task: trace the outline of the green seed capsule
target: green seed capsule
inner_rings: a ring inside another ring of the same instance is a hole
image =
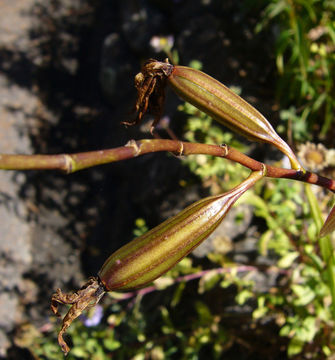
[[[169,219],[145,234],[135,239],[118,250],[110,256],[102,267],[98,275],[102,283],[107,291],[114,290],[122,291],[136,289],[147,285],[167,271],[187,255],[213,232],[221,222],[235,201],[258,180],[263,176],[263,171],[253,172],[243,183],[232,190],[224,194],[208,197],[197,202],[191,205],[175,216]]]
[[[67,294],[58,289],[52,297],[51,309],[59,317],[58,304],[65,304],[72,305],[63,320],[61,329],[58,335],[58,341],[65,355],[70,349],[62,337],[73,321],[86,309],[96,305],[106,291],[128,291],[143,287],[159,277],[180,261],[212,233],[221,222],[231,207],[240,196],[249,189],[261,178],[265,175],[265,165],[262,170],[253,172],[246,180],[229,192],[219,195],[205,198],[191,205],[175,216],[169,219],[145,234],[135,239],[118,250],[109,257],[102,267],[96,278],[92,278],[79,290],[74,293]]]
[[[208,75],[198,70],[183,66],[173,66],[173,69],[169,68],[169,73],[167,79],[168,83],[172,88],[181,98],[195,106],[219,122],[238,133],[243,135],[252,140],[272,144],[289,157],[293,169],[300,170],[304,170],[292,150],[286,142],[280,138],[271,125],[264,116],[248,103],[221,83]],[[167,67],[167,63],[161,63],[163,69]]]

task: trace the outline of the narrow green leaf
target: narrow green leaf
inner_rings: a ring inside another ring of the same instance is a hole
[[[174,307],[178,305],[180,301],[182,295],[184,291],[186,284],[185,282],[182,282],[178,284],[172,298],[171,303],[170,302],[171,307]]]
[[[327,264],[327,269],[329,277],[329,285],[331,293],[332,299],[332,311],[334,321],[335,319],[335,261],[334,256],[331,256]]]
[[[320,231],[319,236],[322,237],[323,237],[329,234],[333,231],[335,230],[335,206],[334,206],[328,216],[325,222]]]
[[[268,252],[268,245],[271,239],[272,237],[273,239],[273,231],[269,229],[264,233],[262,235],[259,240],[259,244],[258,247],[259,251],[262,256],[267,256]]]

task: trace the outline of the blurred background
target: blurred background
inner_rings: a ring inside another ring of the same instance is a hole
[[[263,113],[282,136],[296,151],[307,168],[334,178],[334,140],[335,0],[222,1],[216,0],[0,0],[0,149],[1,153],[46,154],[71,153],[123,146],[130,139],[150,138],[150,117],[140,126],[126,127],[120,122],[132,120],[136,93],[133,82],[144,61],[150,57],[199,68],[227,85]],[[316,234],[332,203],[330,193],[283,180],[264,180],[239,202],[216,232],[190,256],[156,283],[154,288],[127,296],[108,294],[97,308],[73,324],[67,339],[72,347],[68,359],[314,359],[332,358],[334,347],[333,275],[330,270]],[[57,288],[68,291],[79,288],[89,276],[95,276],[106,258],[119,247],[204,196],[226,191],[242,181],[248,174],[247,170],[226,160],[197,156],[180,159],[167,154],[159,153],[66,175],[57,172],[21,171],[0,172],[0,354],[2,359],[63,359],[57,343],[57,333],[60,323],[50,312],[50,297]],[[227,143],[259,160],[285,167],[287,163],[277,151],[266,145],[253,144],[232,133],[178,98],[170,91],[167,95],[164,119],[157,131],[164,138],[174,135],[183,140],[220,144]]]

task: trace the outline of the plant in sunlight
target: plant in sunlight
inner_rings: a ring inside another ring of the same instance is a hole
[[[76,154],[46,155],[0,155],[0,167],[7,170],[56,169],[69,173],[90,167],[137,157],[145,154],[166,151],[178,156],[200,155],[186,163],[212,187],[213,195],[200,199],[169,219],[148,231],[142,218],[138,220],[134,239],[109,256],[96,276],[91,278],[78,290],[72,293],[63,293],[59,288],[52,297],[51,310],[59,317],[59,304],[71,305],[63,319],[58,341],[64,353],[71,351],[63,336],[73,322],[85,310],[89,310],[89,317],[82,320],[84,324],[94,324],[100,327],[103,314],[91,312],[106,292],[119,301],[133,299],[132,317],[124,312],[123,317],[129,320],[128,329],[134,329],[133,322],[138,326],[136,338],[143,345],[146,338],[146,323],[150,320],[139,310],[140,298],[149,293],[167,288],[173,285],[178,286],[169,306],[178,306],[186,283],[199,278],[199,295],[221,288],[233,285],[237,288],[236,301],[240,307],[254,297],[258,305],[253,314],[255,321],[272,313],[281,329],[281,335],[290,338],[288,355],[295,355],[312,343],[325,354],[334,350],[332,335],[321,339],[321,334],[332,329],[335,316],[335,259],[330,236],[335,227],[335,212],[331,211],[324,225],[320,208],[310,184],[335,192],[335,181],[306,170],[293,150],[276,132],[268,120],[236,93],[200,70],[150,59],[143,64],[141,71],[134,79],[138,95],[135,106],[136,118],[125,125],[138,124],[147,113],[153,115],[152,134],[162,118],[166,87],[170,86],[181,98],[188,102],[182,109],[190,118],[186,138],[191,141],[156,139],[131,140],[125,145],[117,148]],[[255,216],[262,219],[267,228],[260,236],[259,245],[262,256],[274,251],[278,265],[265,269],[285,277],[284,287],[268,294],[258,294],[253,280],[242,274],[260,271],[253,265],[228,264],[225,256],[208,255],[215,268],[207,270],[194,269],[189,273],[182,273],[182,264],[188,261],[186,256],[211,235],[224,219],[232,207],[246,193],[245,200],[253,205]],[[183,356],[193,356],[205,345],[212,345],[214,357],[219,357],[233,340],[220,325],[224,318],[200,299],[194,303],[198,320],[186,325],[190,336],[177,329],[165,303],[159,309],[164,324],[161,329],[162,336],[174,335],[183,346]],[[246,147],[232,140],[231,134],[222,132],[210,118],[252,141],[264,143],[273,146],[289,159],[291,169],[283,168],[278,162],[273,165],[260,162],[244,154]],[[106,321],[112,323],[108,340],[96,333],[97,338],[83,340],[79,335],[73,336],[74,356],[81,357],[102,354],[104,349],[122,349],[122,340],[113,329],[122,323],[122,319],[115,314]],[[152,338],[144,347],[144,351],[168,358],[174,355],[174,340],[168,350],[162,340],[155,346]],[[230,160],[229,165],[223,165],[223,158]],[[224,184],[219,177],[226,177]]]
[[[289,122],[293,129],[293,135],[296,139],[305,140],[310,139],[314,131],[320,132],[325,138],[334,120],[335,100],[333,95],[335,91],[335,83],[333,75],[335,68],[335,58],[334,54],[335,42],[335,29],[334,18],[335,6],[333,1],[287,0],[273,0],[263,2],[265,7],[262,18],[256,29],[258,31],[269,28],[270,23],[275,25],[277,34],[275,46],[276,65],[279,74],[278,91],[279,100],[282,108],[281,117]]]

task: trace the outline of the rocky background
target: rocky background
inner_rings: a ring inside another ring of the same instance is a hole
[[[253,35],[258,14],[248,11],[243,1],[181,0],[0,0],[0,153],[45,154],[68,153],[109,148],[122,145],[132,138],[145,138],[151,136],[140,127],[126,128],[119,122],[132,119],[131,111],[136,94],[133,85],[133,76],[139,71],[142,60],[152,57],[163,59],[165,54],[155,52],[149,41],[155,36],[172,36],[182,64],[187,65],[193,59],[203,62],[203,70],[229,85],[241,86],[245,97],[266,115],[270,113],[273,94],[269,92],[272,70],[269,59],[272,53],[264,44],[271,44],[271,34]],[[0,171],[0,354],[2,358],[23,359],[24,353],[15,339],[23,324],[30,323],[40,329],[47,327],[50,320],[49,298],[57,287],[67,290],[77,288],[87,277],[95,274],[110,253],[132,238],[132,231],[136,217],[144,217],[151,227],[180,210],[187,204],[206,194],[200,184],[186,190],[179,185],[179,180],[191,176],[178,159],[160,153],[68,175],[53,172],[37,172]],[[172,94],[168,94],[166,112],[173,120],[171,126],[178,135],[182,127],[176,108],[180,101]],[[249,239],[240,240],[238,251],[247,260],[255,251],[255,243]],[[240,236],[248,224],[234,234]]]

